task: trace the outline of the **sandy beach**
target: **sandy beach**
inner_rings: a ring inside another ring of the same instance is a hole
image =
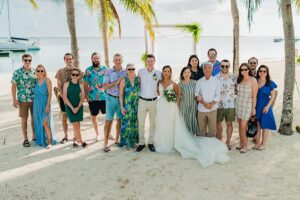
[[[125,149],[120,149],[113,144],[111,153],[105,153],[101,150],[102,140],[96,143],[92,140],[95,136],[90,120],[87,108],[82,125],[82,135],[89,145],[87,149],[78,148],[74,149],[71,142],[56,145],[50,151],[36,146],[28,148],[22,146],[23,139],[17,109],[13,108],[10,92],[10,82],[11,74],[0,74],[0,200],[45,199],[94,199],[113,200],[117,199],[136,200],[160,199],[167,200],[215,200],[232,199],[236,200],[253,199],[258,200],[262,199],[271,200],[300,200],[300,134],[295,132],[292,136],[283,136],[276,132],[271,132],[267,146],[267,150],[263,151],[250,150],[244,155],[233,149],[229,153],[231,160],[224,165],[216,164],[207,168],[202,168],[196,160],[185,160],[177,153],[166,155],[150,152],[147,148],[140,153]],[[282,98],[284,82],[284,61],[262,61],[258,64],[265,64],[269,66],[272,79],[278,84],[278,96],[274,109],[277,126],[279,128],[282,103]],[[54,97],[52,108],[58,140],[63,137],[58,105]],[[294,101],[294,127],[300,123],[300,95],[295,86]],[[233,144],[238,145],[238,133],[237,126],[234,122]],[[104,116],[99,116],[99,127],[103,139],[103,132]],[[296,80],[300,88],[300,66],[296,66]],[[69,138],[73,138],[73,132],[70,125]],[[54,74],[50,72],[50,78],[54,81]],[[249,139],[249,150],[253,145]],[[31,127],[29,133],[31,139]],[[111,133],[115,134],[115,128]]]

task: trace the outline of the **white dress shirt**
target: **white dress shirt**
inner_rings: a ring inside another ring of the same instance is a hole
[[[143,98],[149,99],[156,98],[157,96],[157,84],[160,79],[161,81],[161,72],[155,69],[154,69],[150,72],[145,68],[139,70],[138,75],[140,79],[141,84],[140,88],[140,92],[139,96]]]
[[[210,77],[207,81],[206,77],[199,79],[196,84],[195,95],[195,96],[199,96],[202,97],[205,102],[210,103],[213,101],[217,102],[213,105],[213,106],[211,110],[205,108],[203,104],[202,103],[198,103],[198,111],[203,112],[210,112],[216,110],[218,107],[218,103],[220,99],[220,91],[221,93],[220,86],[220,82],[217,78],[213,77]]]

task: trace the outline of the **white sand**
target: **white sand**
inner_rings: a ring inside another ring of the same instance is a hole
[[[18,111],[11,106],[10,85],[10,75],[2,74],[0,80],[0,199],[108,199],[162,199],[166,200],[183,199],[196,200],[210,199],[214,200],[229,199],[300,199],[300,136],[297,132],[292,136],[283,136],[275,132],[271,134],[268,143],[268,149],[264,151],[257,151],[251,150],[244,155],[235,150],[230,150],[231,161],[223,165],[216,164],[208,168],[202,168],[196,160],[184,160],[177,154],[163,155],[156,153],[152,153],[147,149],[140,153],[136,153],[129,150],[116,148],[113,144],[112,152],[106,154],[101,151],[102,142],[94,143],[91,139],[95,136],[89,118],[89,114],[85,112],[85,119],[82,125],[82,135],[90,144],[86,151],[81,148],[73,149],[71,142],[57,145],[50,150],[37,147],[22,148],[22,137],[18,115]],[[279,125],[282,101],[284,65],[282,61],[263,62],[270,66],[272,78],[279,86],[278,90],[279,94],[274,110],[278,127]],[[63,135],[59,115],[59,108],[53,98],[53,111],[58,138],[62,139]],[[300,123],[300,97],[295,88],[294,103],[294,126]],[[235,126],[233,140],[234,144],[238,144],[238,132]],[[103,117],[101,116],[99,122],[101,133],[103,133]],[[72,130],[70,130],[70,139],[73,135]],[[298,76],[297,80],[300,85],[300,77]],[[296,67],[299,75],[300,67]]]

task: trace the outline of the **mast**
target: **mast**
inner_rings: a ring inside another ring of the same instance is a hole
[[[9,0],[6,0],[7,4],[8,18],[8,24],[9,36],[10,40],[12,35],[11,34],[11,30],[10,17],[10,11]]]

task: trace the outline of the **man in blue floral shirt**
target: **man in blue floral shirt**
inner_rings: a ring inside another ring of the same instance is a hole
[[[217,75],[221,72],[221,62],[217,60],[217,50],[213,48],[212,48],[208,50],[207,55],[209,60],[207,61],[210,62],[213,64],[213,68],[212,75],[213,77]],[[203,63],[201,66],[202,70],[203,68]]]
[[[92,66],[88,67],[85,72],[83,82],[84,80],[84,86],[87,102],[88,100],[89,108],[90,110],[92,123],[96,133],[96,141],[98,141],[99,132],[98,131],[97,116],[99,113],[99,109],[103,115],[104,114],[106,113],[106,93],[103,87],[103,81],[104,77],[107,72],[107,68],[105,66],[101,66],[100,61],[100,54],[96,52],[94,52],[91,57],[92,62]]]
[[[103,83],[103,87],[107,90],[106,109],[106,117],[105,128],[104,151],[107,152],[111,150],[107,147],[109,135],[111,128],[115,113],[117,115],[116,134],[115,143],[118,144],[119,136],[120,135],[121,121],[122,116],[119,99],[119,86],[120,82],[126,75],[126,70],[122,69],[122,65],[123,59],[121,55],[119,54],[115,54],[113,59],[114,65],[114,67],[108,70],[107,74],[105,75]]]
[[[12,84],[12,90],[13,105],[15,108],[19,108],[19,117],[21,117],[21,123],[22,131],[24,139],[23,146],[26,147],[30,147],[30,145],[28,139],[27,130],[27,126],[28,112],[30,111],[31,116],[32,136],[34,142],[35,140],[35,134],[33,124],[33,115],[32,117],[33,109],[33,104],[34,90],[36,82],[36,79],[35,70],[31,68],[31,63],[32,59],[31,55],[25,53],[22,57],[23,66],[20,68],[14,71],[11,82]]]

